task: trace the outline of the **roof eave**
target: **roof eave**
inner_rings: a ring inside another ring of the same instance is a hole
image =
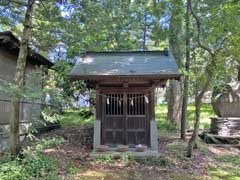
[[[10,51],[12,51],[16,53],[17,55],[19,52],[20,40],[14,35],[13,34],[13,33],[9,31],[4,31],[6,32],[0,32],[0,39],[2,40],[1,44],[4,46],[11,46],[10,48],[6,48]],[[51,68],[54,64],[46,58],[39,54],[35,52],[30,49],[28,51],[28,58],[34,59],[34,62],[29,61],[31,62],[29,63],[34,63],[38,65],[43,65],[49,67],[47,68]]]
[[[73,74],[68,75],[69,77],[72,81],[77,80],[88,80],[93,81],[111,79],[117,79],[140,78],[149,80],[154,79],[159,79],[166,80],[171,79],[180,80],[182,74],[178,73],[174,74],[156,74],[140,75],[141,74],[135,75],[71,75]]]

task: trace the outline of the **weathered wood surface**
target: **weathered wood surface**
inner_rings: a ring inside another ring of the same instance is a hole
[[[240,136],[240,118],[230,118],[228,117],[224,118],[218,117],[220,118],[211,118],[211,124],[210,131],[212,134],[224,136]]]
[[[131,88],[105,88],[99,87],[98,92],[105,95],[99,97],[97,107],[101,107],[101,109],[98,109],[98,117],[102,124],[102,136],[101,143],[104,144],[142,144],[149,145],[150,141],[150,120],[154,118],[154,88]],[[146,97],[148,98],[148,102],[146,102]]]

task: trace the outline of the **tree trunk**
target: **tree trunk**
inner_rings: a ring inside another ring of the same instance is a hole
[[[14,97],[12,97],[11,103],[11,107],[10,128],[10,147],[11,155],[16,156],[18,153],[20,149],[19,125],[19,113],[20,115],[19,110],[20,110],[19,106],[19,102],[21,99],[21,92],[23,88],[24,82],[24,78],[26,62],[28,51],[28,46],[30,39],[31,35],[32,21],[33,8],[35,0],[29,0],[27,6],[26,15],[25,13],[24,27],[20,44],[20,48],[18,56],[16,69],[14,81],[16,88],[19,92],[20,93],[16,93]]]
[[[240,81],[240,64],[238,67],[238,81]]]
[[[189,35],[190,31],[189,26],[190,28],[190,13],[189,0],[187,2],[186,16],[185,20],[186,18],[186,55],[185,70],[187,74],[185,74],[184,83],[183,96],[182,105],[181,122],[181,138],[182,140],[186,140],[186,124],[187,112],[188,98],[189,80],[189,75],[188,75],[190,67],[190,39]]]
[[[199,130],[200,118],[201,109],[202,99],[204,95],[208,88],[213,76],[213,71],[212,67],[215,62],[216,58],[215,54],[211,54],[211,62],[213,62],[209,65],[210,69],[207,68],[207,76],[204,84],[202,89],[199,94],[198,92],[199,88],[198,82],[196,85],[195,106],[195,115],[194,130],[192,135],[190,139],[188,144],[188,148],[187,157],[191,157],[192,155],[193,148],[195,145],[195,147],[197,146],[198,134]]]
[[[195,115],[194,130],[192,135],[189,141],[188,148],[187,157],[191,157],[192,155],[193,147],[197,145],[198,134],[199,130],[200,118],[201,105],[202,101],[202,97],[200,97],[198,96],[195,100]]]
[[[172,3],[171,14],[170,24],[169,31],[169,46],[170,50],[173,54],[174,58],[175,58],[179,68],[181,68],[182,64],[181,62],[183,58],[183,54],[182,49],[183,49],[182,45],[182,41],[183,31],[182,33],[183,16],[180,14],[183,14],[184,9],[183,8],[183,4],[182,0],[172,0],[171,3]],[[171,123],[175,123],[178,125],[180,124],[181,116],[181,107],[182,103],[181,90],[180,82],[174,80],[170,81],[168,96],[168,119]]]
[[[173,124],[177,124],[178,125],[180,124],[181,112],[181,89],[180,84],[179,82],[175,80],[171,80],[169,84],[168,101],[168,110],[167,117],[169,121]]]

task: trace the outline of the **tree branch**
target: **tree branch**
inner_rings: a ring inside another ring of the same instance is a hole
[[[197,40],[199,47],[200,47],[205,50],[209,52],[211,55],[215,53],[216,52],[211,51],[213,50],[208,47],[204,45],[203,44],[200,39],[201,33],[201,23],[199,18],[194,12],[192,6],[192,0],[190,0],[189,3],[190,12],[193,16],[196,22],[198,34],[197,35]]]
[[[23,6],[27,6],[28,4],[22,1],[14,0],[10,0],[10,2]]]

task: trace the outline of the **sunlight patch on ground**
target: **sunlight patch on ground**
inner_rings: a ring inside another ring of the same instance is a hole
[[[128,180],[127,173],[123,172],[125,171],[120,172],[112,171],[102,171],[88,170],[82,173],[77,174],[75,178],[81,180]]]

